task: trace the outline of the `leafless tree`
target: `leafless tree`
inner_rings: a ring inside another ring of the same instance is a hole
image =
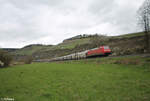
[[[149,36],[150,28],[150,0],[145,0],[143,4],[141,6],[138,11],[138,19],[139,23],[145,34],[145,45],[144,43],[145,47],[144,47],[148,53],[149,51],[150,53],[150,48],[149,44],[150,46],[149,39],[150,34]]]

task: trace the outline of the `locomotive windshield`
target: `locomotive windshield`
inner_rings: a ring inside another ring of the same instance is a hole
[[[109,47],[108,46],[104,46],[104,49],[109,49]]]

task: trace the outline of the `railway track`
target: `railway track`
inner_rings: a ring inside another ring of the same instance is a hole
[[[106,57],[106,56],[104,56],[102,57],[102,56],[101,57],[93,57],[93,58],[84,58],[86,61],[87,59],[94,59],[94,58],[96,59],[96,58],[118,58],[118,57],[135,57],[135,56],[140,56],[140,57],[150,57],[150,54],[131,54],[132,55],[112,56],[111,55]],[[34,60],[33,62],[54,62],[54,60],[51,59],[39,59],[39,60]],[[81,60],[81,59],[74,59],[74,60]],[[69,60],[62,60],[62,61],[69,61]],[[83,60],[83,59],[82,59]]]

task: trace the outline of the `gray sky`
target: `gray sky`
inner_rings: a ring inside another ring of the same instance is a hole
[[[143,2],[145,0],[0,0],[0,47],[6,48],[19,48],[29,44],[56,44],[61,43],[63,39],[71,37],[76,35],[83,34],[93,34],[98,33],[110,35],[116,35],[130,33],[139,31],[136,24],[136,12]]]

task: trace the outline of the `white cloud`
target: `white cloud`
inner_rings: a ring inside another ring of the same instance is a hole
[[[56,44],[60,42],[64,39],[75,35],[88,33],[86,34],[99,33],[110,35],[115,35],[133,32],[139,31],[136,28],[136,12],[144,0],[107,0],[0,0],[0,7],[1,5],[0,14],[0,45],[3,47],[23,47],[24,45],[36,43],[47,44]]]

